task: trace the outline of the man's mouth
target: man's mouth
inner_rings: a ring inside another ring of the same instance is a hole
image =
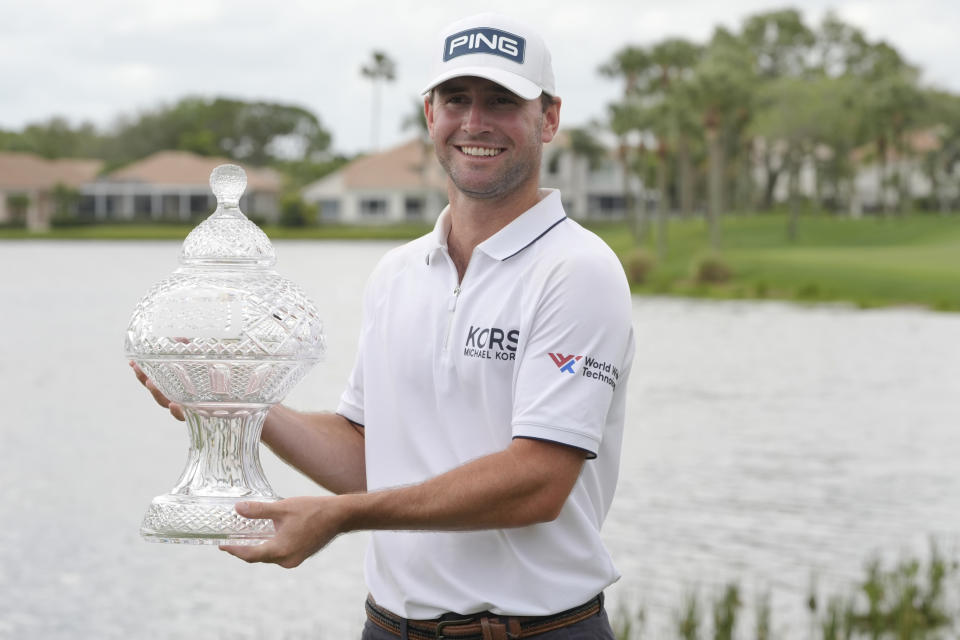
[[[504,148],[492,148],[472,146],[457,146],[458,149],[466,155],[477,157],[486,157],[495,156],[504,151]]]

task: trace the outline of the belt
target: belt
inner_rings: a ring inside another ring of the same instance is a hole
[[[541,617],[521,616],[505,616],[484,612],[458,618],[446,619],[450,614],[431,620],[410,620],[402,618],[379,606],[369,596],[366,602],[366,615],[372,623],[385,630],[399,636],[405,627],[409,640],[514,640],[530,637],[577,623],[602,612],[604,597],[603,593],[581,605],[555,614]]]

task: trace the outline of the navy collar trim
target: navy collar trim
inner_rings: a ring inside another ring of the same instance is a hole
[[[501,259],[501,261],[505,261],[517,255],[535,243],[558,225],[569,218],[565,215],[552,224],[535,238],[515,252]]]

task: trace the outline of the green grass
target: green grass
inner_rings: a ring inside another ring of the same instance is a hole
[[[196,224],[163,224],[103,224],[61,227],[55,227],[48,232],[34,233],[22,228],[0,228],[0,239],[59,239],[82,240],[90,239],[107,240],[183,240]],[[266,224],[263,229],[271,239],[349,239],[404,240],[416,238],[433,229],[431,224],[397,224],[377,226],[348,226],[344,225],[301,228],[284,227]]]
[[[931,551],[925,558],[907,557],[891,565],[872,555],[865,564],[864,576],[845,593],[820,594],[812,585],[806,600],[810,625],[794,620],[793,625],[808,627],[806,636],[795,626],[790,637],[805,637],[814,640],[928,640],[956,638],[960,614],[956,599],[960,565],[940,552],[935,542],[931,540]],[[771,640],[786,630],[771,606],[771,592],[760,593],[754,605],[753,615],[744,615],[746,607],[740,598],[741,588],[735,581],[706,596],[693,591],[674,607],[673,632],[665,636],[668,640]],[[661,640],[664,636],[648,634],[646,628],[646,613],[642,605],[632,607],[622,604],[611,618],[617,640]]]
[[[694,277],[700,260],[712,255],[704,219],[671,220],[667,257],[656,261],[645,282],[631,285],[636,293],[721,298],[765,298],[817,302],[842,301],[863,307],[915,305],[941,310],[960,310],[960,216],[911,215],[906,217],[849,219],[821,214],[806,214],[800,218],[797,241],[788,241],[784,214],[746,214],[725,216],[722,225],[722,249],[718,258],[732,270],[732,278],[723,284],[703,284]],[[22,229],[0,228],[0,239],[48,238],[63,239],[159,239],[182,240],[194,226],[190,224],[120,224],[53,228],[49,233],[33,234]],[[328,226],[305,228],[267,226],[264,230],[272,239],[365,239],[406,240],[420,236],[432,227],[427,223],[375,226]],[[624,260],[637,248],[626,222],[589,224]],[[643,250],[655,256],[653,228]]]
[[[733,277],[724,284],[704,285],[694,278],[699,261],[712,254],[704,220],[672,220],[666,260],[658,260],[645,283],[633,285],[634,292],[721,298],[776,298],[811,302],[846,301],[862,307],[916,305],[943,310],[960,310],[960,217],[913,216],[889,219],[866,218],[857,220],[812,215],[801,218],[796,242],[787,241],[785,217],[779,215],[729,215],[723,220],[721,259],[732,269]],[[625,259],[630,250],[628,230],[609,228],[596,229]],[[643,246],[650,255],[656,253],[652,238]]]

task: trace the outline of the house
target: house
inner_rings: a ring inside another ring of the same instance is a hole
[[[304,188],[302,196],[305,201],[319,206],[319,219],[323,222],[341,222],[354,224],[414,221],[435,219],[447,201],[446,190],[446,176],[435,157],[432,145],[417,138],[383,152],[358,158],[338,170]]]
[[[307,186],[302,194],[305,201],[319,206],[320,221],[356,224],[372,224],[435,220],[446,203],[446,175],[436,159],[431,142],[414,139],[383,152],[358,158],[335,172]],[[541,186],[560,188],[567,213],[578,219],[616,219],[625,216],[625,198],[621,172],[617,168],[611,155],[592,168],[587,160],[572,153],[568,136],[561,132],[544,150],[541,171]],[[635,178],[628,186],[635,197],[640,197],[641,186]]]
[[[69,208],[73,205],[71,195],[95,178],[102,168],[102,161],[89,159],[62,159],[50,160],[31,153],[11,152],[0,152],[0,223],[8,223],[20,219],[24,220],[28,229],[38,231],[48,229],[52,219],[59,209]]]
[[[207,157],[184,151],[161,151],[82,185],[78,214],[81,219],[101,221],[124,220],[158,220],[187,221],[194,217],[207,215],[215,209],[216,201],[209,184],[210,173],[219,165],[235,162],[225,158]],[[275,221],[279,214],[280,175],[271,169],[244,167],[247,177],[247,187],[239,205],[246,215]]]

